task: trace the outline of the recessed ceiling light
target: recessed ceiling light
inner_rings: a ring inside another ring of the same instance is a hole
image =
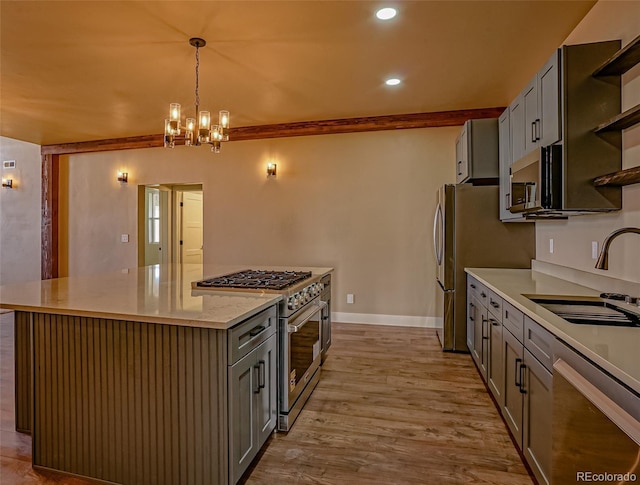
[[[401,82],[401,80],[397,78],[391,78],[385,81],[385,83],[386,85],[391,86],[395,86],[400,84]]]
[[[381,20],[387,20],[391,19],[396,16],[397,12],[396,9],[387,7],[388,8],[383,8],[377,11],[376,13],[376,17]]]

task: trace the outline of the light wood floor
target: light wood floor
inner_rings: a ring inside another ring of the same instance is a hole
[[[487,393],[469,355],[442,353],[434,330],[399,327],[344,324],[334,324],[333,344],[323,368],[319,384],[290,432],[274,434],[263,449],[259,460],[243,478],[246,484],[435,484],[529,485],[533,483],[511,441],[505,427]],[[0,470],[0,484],[60,484],[79,485],[91,482],[36,472],[31,468],[31,438],[14,431],[13,364],[13,331],[5,315],[0,315]]]

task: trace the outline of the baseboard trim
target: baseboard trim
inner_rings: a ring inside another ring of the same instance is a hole
[[[394,315],[370,314],[358,313],[332,312],[331,318],[333,322],[378,325],[403,326],[410,327],[436,328],[438,323],[438,317],[433,317]]]

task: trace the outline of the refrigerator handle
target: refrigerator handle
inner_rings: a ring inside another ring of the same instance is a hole
[[[438,228],[439,224],[442,220],[442,209],[440,203],[438,203],[435,214],[434,218],[433,229],[433,239],[435,256],[437,264],[441,266],[442,260],[442,248],[441,239],[438,238]],[[442,234],[442,229],[439,233]],[[443,227],[440,225],[441,229]]]

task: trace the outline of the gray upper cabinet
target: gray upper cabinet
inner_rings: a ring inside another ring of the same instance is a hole
[[[538,118],[537,135],[539,146],[547,146],[560,141],[561,136],[560,91],[560,77],[559,73],[560,65],[560,51],[558,48],[537,75],[538,87]]]
[[[546,146],[560,141],[560,78],[559,74],[560,62],[560,49],[557,49],[532,80],[528,84],[514,103],[522,111],[517,114],[522,117],[516,121],[517,125],[511,135],[518,149],[511,161],[516,161],[540,146]]]
[[[539,91],[538,86],[538,75],[527,85],[523,93],[524,125],[524,154],[529,153],[539,145],[538,140],[538,125],[540,121],[538,114],[538,95]]]
[[[512,213],[509,209],[511,202],[510,170],[512,159],[512,152],[510,130],[511,130],[510,115],[510,108],[507,108],[498,119],[499,133],[499,162],[500,184],[500,202],[499,206],[500,216],[500,220],[504,222],[526,221],[524,215],[519,213]]]
[[[502,137],[508,137],[511,156],[509,162],[505,156],[500,173],[504,209],[500,213],[502,221],[521,220],[523,216],[511,219],[506,213],[509,203],[505,198],[511,192],[507,185],[507,179],[510,175],[505,166],[509,164],[524,167],[519,161],[532,160],[535,164],[526,176],[532,178],[518,182],[528,184],[537,197],[537,207],[530,207],[525,217],[565,218],[570,215],[576,215],[617,210],[622,207],[621,187],[594,187],[594,178],[621,170],[621,133],[610,133],[606,136],[600,136],[595,128],[601,120],[620,113],[620,79],[597,79],[592,76],[594,69],[619,49],[619,40],[564,46],[556,50],[509,107],[509,130],[500,126],[500,148],[506,153],[507,141]],[[555,145],[554,156],[549,156],[550,151],[541,148]]]
[[[499,176],[498,147],[498,118],[482,119],[467,120],[464,125],[456,141],[456,183],[463,183],[484,180],[491,180],[495,183]]]
[[[509,129],[511,158],[510,163],[518,160],[524,156],[525,152],[525,124],[523,95],[521,94],[513,101],[509,107],[509,121],[510,131]]]
[[[456,140],[456,183],[461,183],[465,181],[469,178],[469,167],[468,144],[468,126],[466,122]]]

